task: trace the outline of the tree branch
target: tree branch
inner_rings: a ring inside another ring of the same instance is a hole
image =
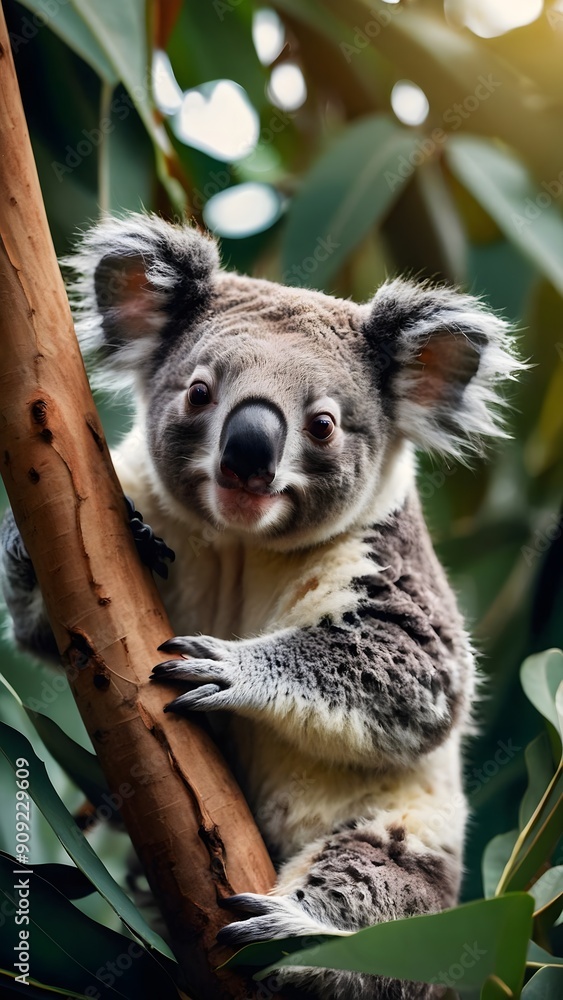
[[[123,799],[122,816],[169,928],[175,952],[190,988],[206,997],[249,997],[249,986],[233,973],[213,971],[223,956],[215,943],[216,932],[227,920],[217,901],[237,891],[266,892],[274,883],[274,871],[250,811],[219,752],[201,725],[162,713],[168,692],[147,682],[151,668],[160,658],[156,647],[173,633],[149,573],[141,567],[127,522],[125,506],[88,385],[49,231],[26,127],[4,18],[0,7],[0,452],[2,473],[15,517],[37,574],[55,636],[81,714],[112,790],[129,783],[135,793]]]

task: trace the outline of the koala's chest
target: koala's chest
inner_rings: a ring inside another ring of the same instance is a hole
[[[277,618],[286,600],[291,600],[292,573],[279,566],[278,571],[264,559],[249,558],[238,546],[231,546],[218,552],[210,549],[192,557],[181,546],[170,581],[162,586],[162,592],[174,629],[183,634],[203,633],[226,639],[247,637],[263,631]]]
[[[162,594],[176,634],[202,633],[225,639],[245,638],[287,627],[300,627],[318,622],[325,614],[339,614],[348,609],[355,599],[350,587],[352,579],[369,568],[361,539],[349,538],[334,546],[321,546],[311,551],[287,554],[270,552],[257,548],[247,548],[239,542],[216,545],[183,533],[170,536],[170,531],[167,538],[177,554],[168,582],[162,585]]]
[[[138,502],[148,524],[175,551],[176,557],[167,580],[159,585],[175,634],[208,634],[222,639],[246,638],[288,627],[301,627],[316,623],[325,615],[338,616],[355,605],[356,598],[351,585],[354,578],[374,573],[374,564],[368,557],[369,549],[360,529],[351,530],[335,539],[307,549],[290,552],[277,552],[240,537],[228,535],[198,521],[179,521],[169,515],[160,503],[138,433],[133,431],[113,456],[123,490]]]

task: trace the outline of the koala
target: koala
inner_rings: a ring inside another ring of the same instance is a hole
[[[467,812],[461,778],[461,744],[470,730],[476,680],[475,656],[445,573],[434,553],[416,492],[416,452],[420,449],[463,459],[503,432],[499,383],[521,371],[507,324],[468,294],[399,279],[387,281],[365,305],[221,270],[216,243],[188,225],[172,225],[150,215],[105,220],[86,235],[72,260],[78,329],[86,353],[96,352],[99,383],[132,389],[136,412],[134,426],[112,455],[123,490],[138,502],[147,521],[177,554],[168,579],[159,583],[176,635],[160,647],[165,654],[181,654],[154,666],[153,679],[174,691],[167,711],[207,713],[249,802],[279,873],[270,895],[241,894],[229,902],[239,918],[220,931],[220,940],[233,947],[293,935],[346,934],[379,922],[438,910],[456,904]],[[41,656],[53,649],[30,561],[12,520],[6,520],[2,540],[3,586],[19,644]],[[293,967],[279,977],[283,986],[331,1000],[428,1000],[437,987],[352,973]]]

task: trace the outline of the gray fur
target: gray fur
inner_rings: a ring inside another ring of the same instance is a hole
[[[507,325],[471,296],[400,281],[386,283],[367,306],[220,271],[213,244],[189,227],[170,227],[158,219],[137,216],[107,221],[87,235],[72,264],[78,276],[79,329],[87,351],[99,351],[101,380],[130,384],[138,407],[136,426],[114,456],[123,488],[141,504],[146,520],[176,551],[177,561],[162,593],[178,635],[162,649],[190,657],[159,664],[153,677],[170,685],[173,711],[204,711],[228,720],[217,729],[280,871],[273,896],[242,895],[232,902],[247,918],[230,924],[220,936],[231,945],[295,934],[346,933],[379,921],[440,909],[456,902],[466,809],[460,782],[459,741],[468,730],[475,678],[472,650],[452,593],[431,546],[415,490],[413,445],[462,456],[500,432],[498,382],[523,368],[514,355]],[[280,414],[285,434],[274,480],[259,493],[222,483],[221,436],[231,413],[257,399]],[[430,1000],[434,987],[337,972],[292,969],[283,973],[283,985],[330,1000]],[[9,523],[3,534],[3,583],[19,641],[34,649],[39,602],[31,606],[29,565]],[[315,439],[310,430],[312,418],[321,413],[330,416],[336,428],[327,443]],[[199,380],[209,388],[212,402],[200,408],[188,402],[188,387]]]
[[[12,511],[8,509],[5,514],[0,527],[0,581],[5,602],[13,624],[13,638],[20,648],[40,657],[58,661],[58,650],[38,587],[34,569],[16,524]]]
[[[295,719],[295,742],[309,755],[335,764],[352,763],[360,766],[412,764],[418,757],[439,745],[447,736],[453,724],[467,718],[468,673],[471,661],[459,614],[426,535],[418,503],[412,498],[382,526],[373,525],[364,538],[376,563],[386,569],[350,581],[347,599],[338,621],[323,616],[302,629],[289,628],[257,638],[229,641],[207,637],[178,637],[166,645],[166,650],[191,657],[186,663],[176,660],[157,668],[159,679],[200,685],[177,698],[169,708],[181,712],[227,710],[254,719],[258,714],[272,729],[286,732],[288,716]],[[352,712],[356,714],[355,740],[341,739]]]

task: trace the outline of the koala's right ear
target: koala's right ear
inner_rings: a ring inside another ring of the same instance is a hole
[[[142,359],[152,353],[163,333],[168,337],[185,330],[206,304],[211,291],[213,273],[220,263],[215,242],[188,225],[173,225],[153,215],[132,214],[122,218],[107,218],[85,234],[75,253],[62,262],[73,272],[74,278],[69,289],[79,339],[85,353],[100,348],[113,367],[124,370],[136,367]]]

